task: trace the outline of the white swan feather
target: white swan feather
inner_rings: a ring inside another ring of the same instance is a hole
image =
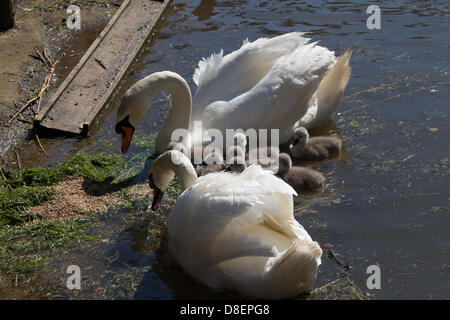
[[[179,197],[168,220],[169,249],[175,260],[195,279],[213,288],[223,288],[234,289],[243,294],[259,298],[281,299],[291,297],[311,290],[315,280],[322,252],[318,243],[313,241],[307,232],[293,217],[293,195],[297,194],[288,184],[254,164],[239,175],[227,172],[211,173],[195,180],[190,186],[183,184],[186,189]],[[159,174],[167,186],[167,166],[156,159],[150,170],[154,183],[160,187]],[[185,159],[186,165],[173,170],[178,176],[183,174],[180,169],[190,165],[188,158],[180,154]],[[160,156],[164,160],[170,159],[168,154],[179,151],[169,151]],[[190,177],[196,174],[189,170]],[[185,182],[190,179],[180,179]]]

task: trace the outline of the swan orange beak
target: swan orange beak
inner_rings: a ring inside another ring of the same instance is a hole
[[[131,143],[132,138],[134,130],[134,128],[126,127],[121,127],[121,135],[122,139],[121,150],[122,153],[126,153],[128,150]]]

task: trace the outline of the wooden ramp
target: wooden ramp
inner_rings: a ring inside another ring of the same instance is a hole
[[[168,6],[170,0],[159,1],[147,0],[125,0],[108,24],[48,102],[35,117],[36,124],[42,127],[59,131],[66,133],[87,135],[89,130],[93,127],[99,115],[108,103],[110,97],[125,74],[147,39],[153,33],[156,26]]]

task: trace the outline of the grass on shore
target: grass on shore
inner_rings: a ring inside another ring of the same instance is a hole
[[[90,182],[101,183],[111,179],[111,175],[117,166],[121,164],[122,160],[120,156],[103,154],[92,155],[84,153],[80,153],[53,167],[26,169],[11,172],[5,175],[6,179],[0,177],[0,276],[0,288],[11,286],[11,281],[16,282],[25,278],[33,271],[45,263],[48,250],[67,244],[85,240],[93,240],[89,237],[85,236],[87,225],[86,221],[94,216],[86,212],[85,219],[75,218],[62,221],[56,220],[50,221],[28,213],[28,209],[39,205],[54,198],[55,194],[53,186],[57,183],[75,175],[80,176]]]

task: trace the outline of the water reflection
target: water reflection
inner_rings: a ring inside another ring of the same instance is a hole
[[[217,5],[217,1],[213,0],[202,0],[199,4],[192,12],[193,15],[197,16],[199,21],[207,20],[208,19],[212,16],[213,16],[214,7]]]

